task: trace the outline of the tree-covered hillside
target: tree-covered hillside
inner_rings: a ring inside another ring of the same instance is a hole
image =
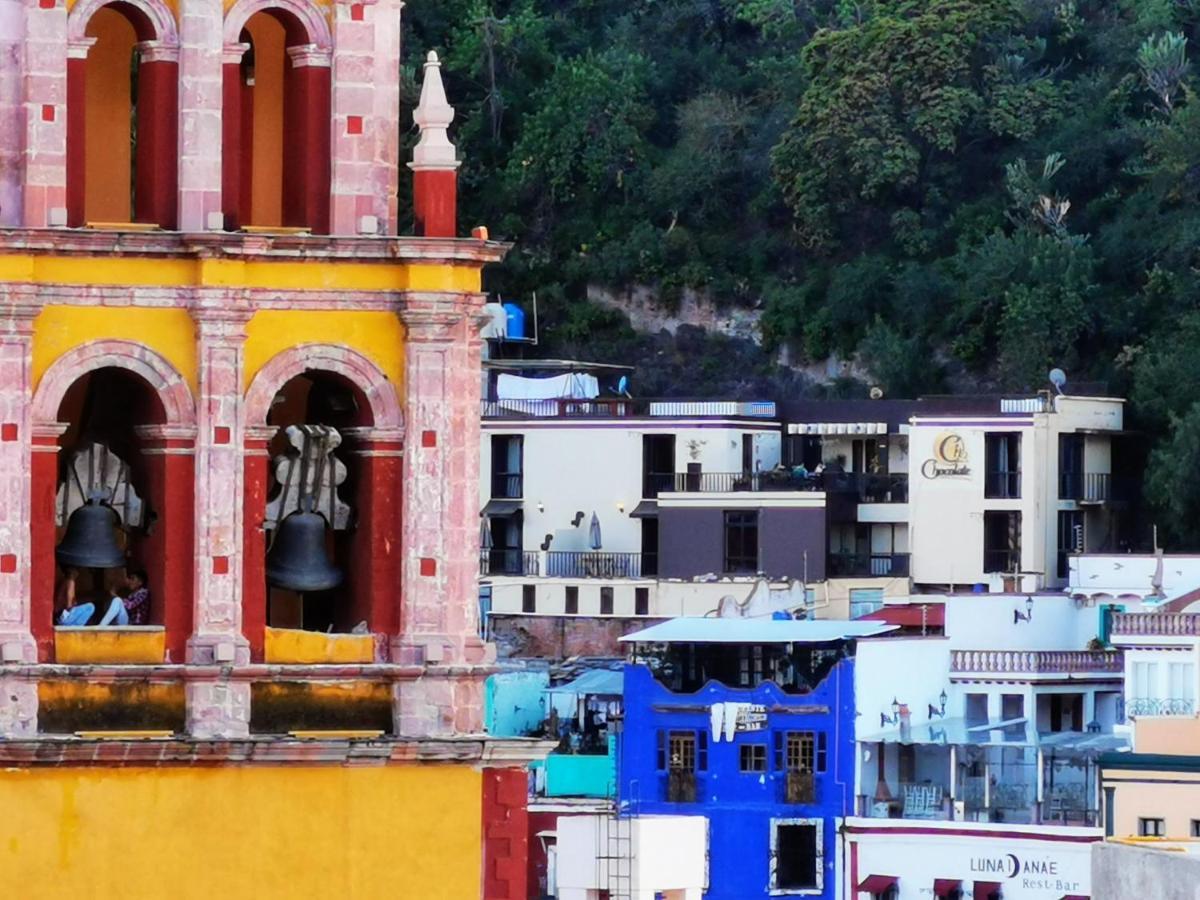
[[[1190,59],[1200,29],[1199,0],[499,0],[414,0],[405,10],[411,101],[425,49],[438,48],[456,109],[464,215],[518,245],[494,285],[517,297],[537,289],[545,339],[557,351],[656,360],[661,389],[680,393],[789,380],[771,361],[783,345],[794,360],[852,359],[892,396],[970,387],[1041,388],[1052,365],[1132,397],[1134,421],[1155,444],[1147,484],[1159,521],[1177,542],[1200,547],[1200,258],[1200,81]],[[669,304],[685,290],[698,290],[718,303],[761,309],[762,351],[714,336],[685,333],[676,340],[633,334],[621,314],[586,302],[588,286],[618,289],[646,285]]]

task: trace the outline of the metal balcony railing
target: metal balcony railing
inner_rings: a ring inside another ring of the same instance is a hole
[[[1021,473],[1017,471],[993,471],[985,473],[985,499],[1020,499],[1021,493]]]
[[[776,413],[774,401],[725,401],[615,397],[598,397],[590,399],[558,398],[550,399],[495,399],[481,400],[481,415],[485,418],[547,418],[706,417],[723,417],[774,418]]]
[[[492,499],[521,499],[523,495],[523,475],[519,473],[492,473],[491,495]]]
[[[637,553],[591,551],[547,551],[546,575],[550,577],[583,578],[638,578],[642,576],[642,555]]]
[[[539,555],[537,551],[525,551],[514,549],[493,549],[480,551],[480,575],[539,576]]]
[[[829,577],[907,577],[909,573],[910,554],[904,553],[876,554],[831,553],[827,560],[827,573]]]
[[[1163,717],[1170,717],[1174,716],[1185,717],[1194,716],[1196,711],[1196,700],[1192,698],[1126,698],[1124,704],[1124,713],[1123,720],[1126,716]]]
[[[1111,473],[1097,473],[1065,472],[1060,474],[1059,499],[1074,500],[1081,503],[1105,503],[1114,499],[1113,488],[1113,479]]]
[[[960,673],[1019,674],[1111,673],[1123,673],[1123,655],[1121,651],[1041,651],[1019,650],[952,650],[951,655],[951,671]]]
[[[696,801],[696,776],[694,771],[683,769],[671,769],[668,774],[667,785],[667,801],[677,803],[692,803]]]
[[[1119,613],[1113,616],[1112,635],[1143,636],[1200,636],[1200,614],[1172,612],[1140,612],[1138,613]]]
[[[989,573],[995,573],[1010,574],[1018,571],[1020,562],[1020,550],[984,550],[984,572]]]

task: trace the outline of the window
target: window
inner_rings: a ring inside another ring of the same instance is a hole
[[[730,511],[725,513],[725,552],[724,571],[728,573],[745,573],[752,574],[758,572],[758,513],[754,511]]]
[[[989,511],[984,513],[984,546],[983,563],[984,571],[988,573],[1014,573],[1019,571],[1021,560],[1021,514],[1017,512],[1001,512]]]
[[[640,616],[645,616],[649,615],[649,589],[645,587],[639,587],[635,589],[635,615]]]
[[[1024,696],[1019,694],[1004,694],[1001,698],[1001,714],[1002,720],[1007,721],[1024,717]]]
[[[1083,486],[1084,478],[1083,474],[1084,444],[1084,436],[1077,434],[1064,434],[1059,436],[1059,498],[1069,500],[1082,500],[1084,495]]]
[[[1200,837],[1200,819],[1192,819],[1190,822],[1190,837]]]
[[[600,588],[600,615],[612,615],[614,611],[614,588],[610,586]]]
[[[492,474],[491,497],[495,499],[518,499],[523,497],[523,438],[519,435],[493,435],[491,441],[491,468]]]
[[[873,588],[871,589],[853,589],[849,590],[850,610],[850,619],[856,619],[875,612],[883,607],[883,588]]]
[[[1160,837],[1165,836],[1165,820],[1161,818],[1138,818],[1138,835],[1145,837]]]
[[[536,585],[522,585],[522,613],[536,613]]]
[[[988,722],[988,695],[983,693],[970,693],[965,696],[964,716],[968,726]]]
[[[770,889],[774,892],[801,891],[819,891],[823,889],[822,842],[823,821],[819,819],[777,819],[773,821]]]
[[[766,745],[759,743],[752,744],[743,744],[739,751],[739,768],[742,773],[766,772]]]
[[[1021,434],[1016,432],[985,434],[985,498],[994,499],[1016,499],[1020,497],[1020,448]]]
[[[673,489],[675,480],[675,435],[643,435],[643,497],[649,498],[656,497],[660,491],[669,491]]]
[[[1169,662],[1168,667],[1168,697],[1172,702],[1172,706],[1182,714],[1193,714],[1195,703],[1195,667],[1193,663],[1183,662]]]
[[[1066,579],[1069,574],[1069,557],[1074,554],[1084,553],[1084,523],[1082,511],[1059,511],[1058,516],[1058,539],[1057,574],[1060,579]]]
[[[808,773],[817,772],[822,773],[826,771],[827,759],[827,735],[823,732],[797,731],[775,732],[775,761],[774,766],[776,770]]]
[[[657,770],[684,769],[690,771],[707,771],[708,734],[706,730],[695,731],[689,730],[672,730],[657,732]]]
[[[565,589],[565,597],[564,610],[565,614],[571,615],[578,614],[579,600],[578,601],[579,589],[577,586],[567,586]]]

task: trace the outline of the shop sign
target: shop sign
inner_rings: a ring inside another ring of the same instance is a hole
[[[921,474],[928,479],[935,479],[940,477],[969,475],[968,456],[965,442],[961,435],[953,432],[944,432],[935,438],[933,448],[933,456],[925,461],[921,467]]]

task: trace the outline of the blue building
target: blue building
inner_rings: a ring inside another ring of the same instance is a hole
[[[708,900],[744,900],[791,895],[828,898],[837,897],[836,820],[855,811],[854,657],[855,639],[884,633],[895,627],[880,622],[808,621],[761,619],[682,618],[665,622],[623,638],[634,645],[632,660],[625,670],[625,719],[619,747],[618,796],[620,816],[704,816],[708,823]]]

